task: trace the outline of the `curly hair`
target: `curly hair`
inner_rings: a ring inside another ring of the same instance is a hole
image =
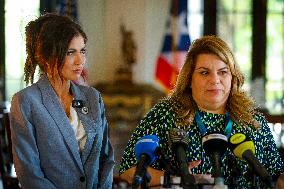
[[[26,84],[33,83],[35,71],[37,66],[39,66],[41,72],[46,73],[50,72],[53,77],[57,70],[59,75],[61,77],[61,72],[64,62],[65,57],[70,43],[73,38],[80,35],[84,38],[84,42],[87,43],[87,37],[85,33],[79,24],[73,21],[68,17],[59,15],[52,13],[48,13],[41,16],[35,20],[28,23],[25,29],[26,37],[26,50],[27,56],[24,68],[24,79]]]
[[[183,125],[189,125],[194,121],[195,112],[198,108],[195,101],[193,99],[191,90],[190,86],[191,86],[193,72],[195,68],[197,56],[200,54],[213,54],[219,57],[224,63],[228,65],[230,70],[232,74],[232,81],[231,90],[227,101],[226,108],[234,122],[246,125],[252,125],[257,128],[259,127],[258,122],[253,117],[256,112],[255,104],[251,97],[247,95],[245,91],[242,90],[242,86],[244,83],[244,76],[241,71],[235,60],[234,56],[228,45],[221,39],[215,36],[204,36],[194,41],[191,45],[188,52],[183,66],[178,77],[177,82],[175,87],[171,93],[168,98],[175,104],[174,108],[178,115],[178,124]]]

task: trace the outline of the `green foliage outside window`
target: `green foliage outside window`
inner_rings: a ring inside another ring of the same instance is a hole
[[[233,50],[237,61],[246,78],[245,89],[250,92],[251,79],[252,59],[252,0],[243,1],[231,0],[218,0],[217,3],[218,6],[217,11],[217,34],[229,44]],[[266,25],[267,29],[267,44],[266,73],[265,94],[266,100],[265,104],[271,114],[284,114],[284,0],[267,0],[268,6],[267,21]]]

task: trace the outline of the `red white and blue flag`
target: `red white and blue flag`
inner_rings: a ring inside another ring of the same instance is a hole
[[[179,72],[183,64],[185,59],[186,53],[190,44],[190,39],[188,30],[187,15],[187,0],[172,0],[171,4],[170,17],[167,21],[166,27],[166,31],[162,48],[161,52],[158,58],[156,63],[156,67],[155,78],[159,82],[166,92],[169,92],[174,86]]]
[[[64,15],[68,16],[74,20],[75,21],[79,20],[78,19],[77,1],[78,0],[60,0],[59,3],[59,9],[58,11],[60,15]]]

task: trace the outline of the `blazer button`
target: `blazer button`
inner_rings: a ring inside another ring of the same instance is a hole
[[[81,182],[85,182],[85,177],[83,176],[81,176],[80,179]]]

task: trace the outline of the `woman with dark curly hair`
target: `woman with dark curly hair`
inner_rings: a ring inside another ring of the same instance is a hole
[[[194,41],[191,46],[187,54],[185,62],[178,77],[176,85],[172,92],[167,98],[163,99],[150,110],[134,131],[126,148],[120,164],[120,172],[121,177],[132,183],[137,163],[134,150],[137,142],[142,137],[148,135],[155,135],[158,137],[160,146],[165,156],[169,161],[169,165],[178,169],[180,165],[177,161],[175,151],[171,145],[175,140],[170,141],[173,134],[184,134],[187,139],[186,148],[186,160],[188,163],[188,171],[209,183],[225,185],[230,188],[263,188],[270,187],[284,171],[284,167],[283,162],[276,147],[273,137],[266,120],[262,114],[258,112],[256,107],[253,101],[241,88],[244,82],[244,77],[235,61],[233,54],[227,44],[220,38],[213,36],[205,36]],[[237,136],[248,137],[245,141],[240,140],[236,146],[248,143],[249,150],[255,152],[255,156],[263,166],[268,173],[267,180],[263,180],[258,174],[254,180],[249,178],[246,173],[251,169],[247,162],[238,157],[240,154],[229,148],[235,142],[231,140]],[[153,162],[147,171],[152,175],[151,185],[158,185],[166,167],[160,155]],[[224,142],[225,145],[220,153],[219,168],[215,165],[217,160],[212,158],[210,152],[214,152],[220,150]],[[209,149],[206,146],[211,139],[218,139],[217,142],[223,141],[220,146],[213,146],[218,143],[211,144]],[[172,174],[180,175],[179,171]]]
[[[24,69],[25,81],[32,84],[14,95],[12,101],[10,118],[11,122],[11,132],[13,156],[17,176],[23,189],[90,189],[103,188],[107,189],[112,187],[114,159],[112,146],[109,139],[108,128],[103,101],[99,92],[94,88],[74,83],[81,75],[86,59],[86,47],[87,37],[81,26],[67,17],[54,14],[46,14],[29,23],[26,27],[26,45],[27,57]],[[37,66],[41,72],[40,79],[34,84],[34,76]]]

